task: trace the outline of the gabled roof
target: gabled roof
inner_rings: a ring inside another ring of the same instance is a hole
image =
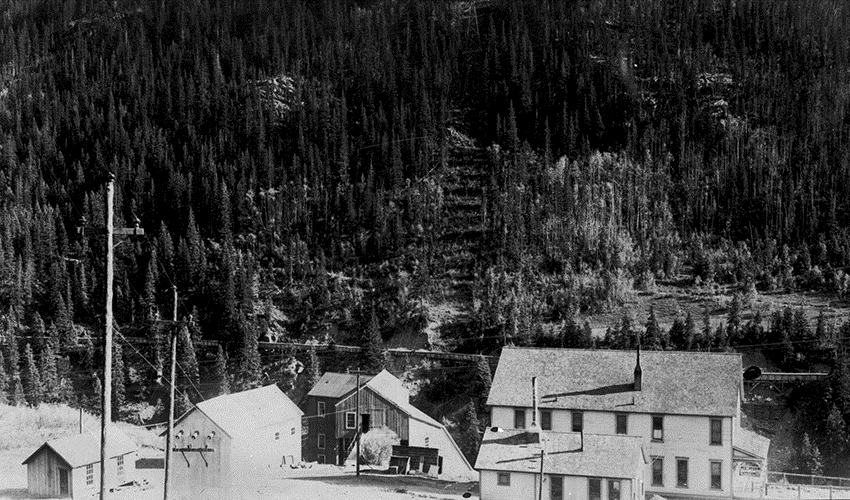
[[[539,436],[543,437],[545,449],[544,473],[591,477],[632,479],[638,475],[645,464],[641,438],[634,436],[584,434],[582,448],[582,436],[578,433],[544,432],[540,433],[523,430],[503,430],[498,432],[488,429],[485,433],[475,465],[476,470],[486,470],[539,473],[541,448]]]
[[[678,352],[672,351],[641,351],[642,391],[633,390],[636,351],[520,348],[503,348],[487,402],[491,406],[532,407],[531,377],[537,376],[540,407],[644,413],[665,413],[669,414],[733,416],[737,414],[739,392],[742,382],[741,354],[737,353]]]
[[[356,389],[356,374],[351,374],[343,373],[325,372],[322,376],[319,381],[310,391],[307,396],[335,398],[339,398]],[[370,375],[361,375],[361,384],[364,384],[373,377]]]
[[[183,420],[194,410],[199,410],[231,437],[240,433],[301,417],[303,413],[275,384],[267,386],[220,396],[198,403],[192,410],[181,416],[177,423]]]
[[[743,428],[735,429],[733,444],[734,451],[740,452],[752,458],[764,460],[767,458],[770,444],[770,439],[762,436],[752,431]]]
[[[79,434],[74,434],[46,442],[29,456],[22,464],[27,464],[44,449],[48,448],[54,452],[71,467],[75,468],[94,463],[100,463],[100,430]],[[137,445],[121,431],[113,426],[108,429],[107,442],[107,458],[112,458],[137,451]]]

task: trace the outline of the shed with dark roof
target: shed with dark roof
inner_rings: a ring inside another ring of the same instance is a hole
[[[96,493],[100,483],[100,431],[67,436],[46,442],[32,453],[23,463],[27,468],[29,494],[34,497],[67,498],[84,498]],[[113,487],[132,482],[135,466],[136,444],[117,428],[112,427],[108,430],[107,443],[107,487]]]

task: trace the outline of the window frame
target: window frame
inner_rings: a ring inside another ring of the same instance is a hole
[[[550,481],[550,491],[549,500],[564,500],[564,487],[563,476],[557,475],[549,475]],[[560,486],[556,489],[556,484]]]
[[[318,454],[317,457],[317,462],[320,464],[325,464],[326,462],[326,455],[324,454]]]
[[[709,486],[710,490],[717,490],[722,491],[723,487],[722,480],[722,461],[716,460],[709,460]],[[718,486],[715,486],[714,477],[715,479],[714,469],[716,465],[717,471]]]
[[[91,464],[87,464],[86,467],[86,485],[89,486],[94,485],[94,465],[93,463]]]
[[[357,430],[357,416],[356,412],[345,412],[345,430]],[[349,420],[350,416],[352,419],[353,424],[349,424]]]
[[[622,496],[622,482],[618,479],[608,479],[607,483],[608,489],[608,500],[621,500]],[[616,490],[616,496],[613,494]]]
[[[552,410],[540,410],[540,426],[541,430],[547,430],[552,431]]]
[[[318,433],[317,438],[317,449],[321,450],[325,450],[326,448],[326,437],[324,433]]]
[[[722,446],[722,440],[723,427],[721,418],[710,418],[709,433],[709,444],[712,446]],[[715,430],[715,423],[719,427]]]
[[[615,434],[620,435],[628,435],[628,414],[624,413],[615,413]],[[621,430],[621,422],[622,424],[622,433]]]
[[[278,441],[279,439],[280,441],[280,432],[275,432],[274,436],[274,440]]]
[[[583,423],[584,421],[583,416],[584,412],[580,411],[571,411],[571,426],[572,432],[579,432],[579,433],[583,432]]]
[[[526,421],[525,408],[514,408],[514,429],[526,429]]]
[[[651,441],[656,442],[664,442],[664,419],[663,415],[651,415]],[[656,428],[656,422],[660,422],[659,428]],[[656,436],[656,430],[660,432],[657,438]]]
[[[661,456],[651,456],[651,485],[653,486],[664,487],[664,458]],[[656,483],[656,472],[660,473],[660,480]],[[657,469],[656,464],[660,464]]]
[[[690,460],[686,457],[676,457],[676,484],[677,488],[688,488],[689,476],[689,466],[688,461]],[[682,476],[681,474],[682,470],[681,465],[684,464],[684,481],[682,481]]]
[[[118,478],[123,478],[125,474],[124,461],[124,455],[120,455],[116,457],[116,474]]]
[[[497,480],[496,482],[497,486],[504,486],[511,487],[511,476],[510,472],[497,472]]]
[[[322,417],[326,416],[326,403],[323,401],[318,401],[317,404],[317,416]]]

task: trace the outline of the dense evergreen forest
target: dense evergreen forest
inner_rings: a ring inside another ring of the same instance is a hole
[[[744,324],[739,316],[749,294],[780,289],[825,289],[843,298],[850,287],[850,52],[848,7],[833,0],[570,0],[413,1],[267,0],[181,2],[0,0],[0,326],[6,340],[0,370],[0,392],[17,401],[96,393],[95,350],[71,355],[74,369],[58,369],[54,359],[69,346],[90,345],[101,328],[105,253],[101,236],[76,229],[104,225],[103,180],[109,171],[116,176],[118,226],[140,221],[147,235],[120,240],[116,248],[116,323],[122,335],[162,339],[170,316],[172,286],[179,291],[184,400],[284,376],[295,391],[298,362],[313,381],[319,372],[317,353],[273,355],[258,353],[257,338],[328,341],[371,347],[356,363],[381,365],[380,344],[402,330],[421,330],[429,320],[427,304],[452,299],[466,309],[465,320],[442,332],[453,349],[493,353],[506,343],[536,345],[722,349],[739,344],[771,343],[770,354],[787,369],[804,369],[816,362],[838,367],[825,393],[826,416],[813,420],[815,437],[850,422],[850,361],[840,348],[844,329],[808,324],[791,311]],[[594,341],[580,315],[616,308],[626,294],[683,273],[701,282],[736,286],[736,311],[717,331],[688,316],[663,333],[656,324],[634,329],[627,318]],[[157,401],[163,358],[162,345],[142,352],[127,344],[119,348],[117,378],[135,388],[126,401]],[[196,357],[192,338],[220,339],[227,348]],[[324,360],[329,369],[344,369],[345,360]],[[832,458],[848,449],[829,444]]]

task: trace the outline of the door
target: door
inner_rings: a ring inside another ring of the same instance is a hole
[[[59,471],[59,493],[61,497],[65,497],[69,496],[69,470],[60,468]]]

